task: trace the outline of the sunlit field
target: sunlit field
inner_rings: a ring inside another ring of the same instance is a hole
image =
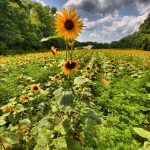
[[[73,72],[68,72],[67,68],[64,64],[66,57],[66,51],[57,52],[57,55],[54,55],[50,52],[38,53],[10,56],[0,56],[0,143],[0,149],[24,150],[68,150],[96,150],[137,150],[142,147],[144,142],[148,150],[150,125],[150,52],[139,51],[137,50],[132,51],[128,50],[77,50],[72,52],[72,60],[76,60],[77,66]],[[67,71],[70,75],[65,75]]]

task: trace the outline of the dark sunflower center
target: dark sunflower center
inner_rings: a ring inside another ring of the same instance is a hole
[[[66,68],[69,69],[74,69],[76,65],[76,63],[74,62],[69,62],[69,60],[66,64]]]
[[[29,98],[27,97],[26,95],[24,98],[25,100]]]
[[[71,30],[73,29],[74,25],[73,21],[68,19],[68,21],[67,19],[64,25],[66,29]]]
[[[35,85],[33,89],[35,90],[38,90],[38,87],[36,86]]]
[[[57,75],[54,77],[57,79],[59,79],[59,76]]]

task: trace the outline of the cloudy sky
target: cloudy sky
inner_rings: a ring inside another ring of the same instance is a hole
[[[42,5],[49,5],[50,7],[55,6],[59,12],[61,10],[65,7],[68,9],[68,8],[72,7],[76,8],[78,13],[81,17],[84,22],[85,27],[83,31],[80,35],[78,39],[80,41],[94,41],[103,43],[107,42],[109,43],[112,41],[121,39],[123,37],[133,33],[133,32],[137,31],[141,23],[145,22],[144,21],[147,17],[150,12],[150,0],[34,0],[32,1],[37,1],[42,3]]]

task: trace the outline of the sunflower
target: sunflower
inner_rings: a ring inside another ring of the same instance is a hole
[[[86,76],[85,74],[85,78],[87,78],[91,79],[91,75],[87,74]]]
[[[70,46],[74,46],[75,42],[74,40],[72,41],[68,41],[68,45]]]
[[[58,82],[60,80],[60,76],[59,75],[55,75],[54,80],[56,82]]]
[[[41,90],[41,88],[39,84],[32,84],[30,87],[31,91],[37,93]]]
[[[50,49],[54,56],[57,56],[57,52],[56,49],[58,48],[54,48],[52,45],[51,49]]]
[[[91,67],[87,66],[85,69],[88,71],[92,70],[91,69]]]
[[[23,101],[29,100],[29,97],[24,95],[21,95],[19,98],[20,103],[21,102],[25,102]]]
[[[79,31],[80,33],[83,27],[83,25],[82,20],[81,22],[79,15],[78,17],[75,11],[76,10],[71,8],[69,12],[67,12],[67,11],[64,7],[64,10],[57,14],[56,19],[56,31],[59,35],[63,36],[66,40],[73,39],[75,39],[78,35]]]
[[[63,64],[62,69],[65,75],[66,74],[68,76],[73,73],[76,73],[78,70],[79,64],[75,61],[71,60],[67,60],[66,62],[65,60],[64,66]]]
[[[14,107],[6,107],[1,110],[3,113],[16,112],[16,108]]]

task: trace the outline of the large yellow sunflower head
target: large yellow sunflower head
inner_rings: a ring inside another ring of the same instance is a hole
[[[67,60],[62,67],[62,69],[65,75],[66,74],[68,76],[73,73],[76,73],[78,70],[79,64],[75,61],[71,60]]]
[[[39,91],[40,93],[41,88],[39,84],[32,84],[30,88],[32,92],[38,93]]]
[[[78,16],[74,9],[71,8],[69,12],[67,12],[67,11],[64,7],[64,10],[57,14],[56,19],[56,31],[59,35],[63,36],[65,40],[73,39],[77,38],[78,35],[81,31],[83,27],[83,23],[80,19],[80,16]]]

